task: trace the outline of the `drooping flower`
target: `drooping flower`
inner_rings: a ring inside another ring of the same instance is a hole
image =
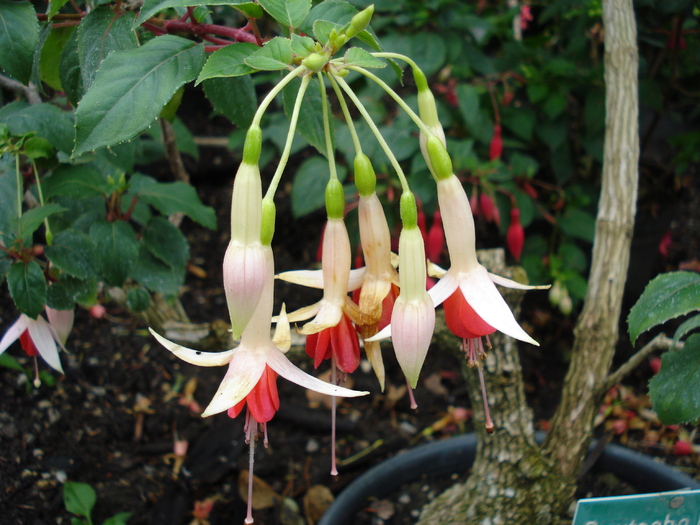
[[[500,124],[495,124],[493,130],[493,135],[490,143],[489,152],[489,157],[492,161],[500,158],[503,150],[502,131]]]
[[[259,127],[251,126],[246,137],[243,160],[234,179],[231,212],[231,239],[226,251],[223,264],[224,287],[234,339],[238,339],[250,320],[260,299],[265,282],[264,269],[264,250],[261,240],[262,218],[262,195],[260,174],[258,164],[261,136]]]
[[[509,250],[517,262],[520,262],[520,258],[522,253],[525,237],[524,230],[520,222],[520,210],[515,206],[510,210],[511,221],[506,236],[506,242]]]
[[[72,315],[62,312],[57,314],[55,310],[49,314],[48,310],[47,315],[55,320],[56,326],[47,321],[40,315],[35,320],[23,314],[9,327],[0,341],[0,354],[4,353],[12,343],[18,340],[26,354],[35,359],[35,386],[40,386],[36,357],[38,354],[49,366],[62,374],[64,373],[61,364],[58,352],[59,347],[65,351],[64,342],[72,326]]]
[[[274,276],[274,265],[271,246],[264,246],[265,262],[264,270],[265,278],[265,286],[261,298],[251,319],[243,333],[239,345],[231,350],[216,353],[204,352],[187,348],[168,340],[151,330],[154,337],[165,347],[178,357],[189,363],[200,366],[222,366],[228,364],[228,370],[212,400],[201,416],[206,417],[231,409],[236,416],[240,411],[240,403],[247,401],[249,409],[258,423],[265,423],[270,420],[276,410],[270,410],[270,406],[279,406],[275,382],[277,374],[305,388],[329,395],[352,397],[366,394],[329,384],[305,373],[292,364],[270,338],[270,327],[272,316]]]

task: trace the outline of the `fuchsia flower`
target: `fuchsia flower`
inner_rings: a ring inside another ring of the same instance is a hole
[[[189,349],[164,338],[151,329],[153,336],[165,347],[181,359],[192,364],[205,367],[228,365],[227,372],[211,402],[201,416],[205,417],[233,409],[228,413],[233,417],[241,412],[243,402],[247,402],[249,411],[257,423],[266,423],[271,419],[279,406],[276,384],[277,374],[305,388],[329,395],[353,397],[365,394],[326,383],[303,372],[290,362],[270,337],[270,327],[272,316],[274,276],[274,263],[271,247],[264,246],[265,263],[263,271],[265,277],[265,287],[255,311],[242,335],[240,343],[237,347],[224,352],[212,353]]]
[[[502,154],[503,148],[503,143],[501,133],[502,132],[500,124],[495,124],[493,129],[494,129],[493,135],[490,144],[489,153],[489,157],[492,161],[500,158]]]
[[[517,262],[520,262],[520,260],[524,244],[525,237],[524,230],[520,222],[520,212],[518,208],[514,206],[510,211],[511,221],[506,236],[506,242],[509,250]]]
[[[73,311],[58,311],[46,306],[46,312],[49,322],[39,315],[35,320],[23,314],[10,326],[0,341],[0,354],[4,353],[11,344],[18,340],[26,354],[35,359],[35,368],[36,374],[34,382],[35,386],[39,387],[38,370],[36,363],[36,356],[39,355],[49,366],[62,374],[64,373],[58,353],[58,347],[66,351],[64,344],[72,328],[74,315]]]

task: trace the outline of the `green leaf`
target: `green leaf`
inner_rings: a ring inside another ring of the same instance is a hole
[[[75,301],[70,289],[59,282],[55,282],[48,285],[47,292],[46,305],[57,310],[71,310],[75,308]]]
[[[658,374],[649,382],[649,391],[654,410],[663,424],[677,424],[700,420],[700,333],[688,338],[683,349],[667,352],[663,355],[661,368]]]
[[[122,286],[138,256],[139,244],[135,232],[129,224],[123,221],[118,221],[111,223],[104,220],[97,220],[90,229],[90,237],[96,246],[96,258],[97,266],[108,283],[115,286]]]
[[[51,19],[59,12],[60,8],[64,6],[70,0],[49,0],[49,5],[48,18]]]
[[[563,113],[566,108],[567,103],[566,94],[560,90],[554,93],[550,93],[546,100],[544,102],[542,106],[543,111],[549,118],[553,120]]]
[[[2,353],[4,354],[0,354],[0,367],[21,372],[25,372],[24,368],[19,364],[19,362],[7,353]]]
[[[84,91],[82,84],[82,77],[80,69],[80,63],[78,51],[78,31],[73,31],[68,39],[60,56],[59,71],[59,77],[62,88],[71,104],[75,107],[83,95]]]
[[[92,510],[96,502],[97,497],[95,492],[90,485],[83,483],[67,481],[64,485],[63,497],[66,510],[72,513],[90,520]]]
[[[22,102],[13,102],[0,109],[0,123],[5,123],[13,135],[25,135],[33,132],[38,136],[47,140],[58,149],[67,153],[73,148],[73,117],[71,113],[63,111],[56,106],[47,103],[29,104]]]
[[[457,95],[459,102],[459,110],[466,125],[473,136],[483,144],[489,144],[493,133],[493,125],[491,119],[480,107],[480,89],[470,85],[463,84],[458,86],[457,91]]]
[[[13,239],[15,234],[17,221],[21,211],[20,205],[21,197],[24,193],[23,188],[23,178],[16,176],[14,159],[11,155],[7,154],[0,157],[0,239],[5,245],[9,246]],[[18,181],[20,185],[19,190],[17,187]]]
[[[293,53],[298,57],[305,57],[314,52],[315,52],[315,42],[312,38],[295,34],[291,34],[291,44]]]
[[[55,90],[59,91],[63,90],[60,79],[60,68],[61,56],[68,42],[73,34],[75,26],[53,28],[47,38],[42,48],[40,58],[39,69],[41,80]]]
[[[44,308],[46,300],[47,288],[46,281],[42,269],[36,261],[32,260],[26,264],[19,262],[12,265],[6,277],[10,293],[14,301],[16,306],[20,311],[33,319],[37,318]]]
[[[271,71],[287,69],[293,62],[294,57],[291,46],[291,42],[288,38],[275,37],[254,53],[244,59],[244,63],[250,67],[257,70],[266,70]]]
[[[104,521],[102,525],[126,525],[128,520],[133,513],[129,512],[121,512],[111,517]]]
[[[387,65],[385,61],[375,57],[370,53],[358,47],[351,47],[345,52],[344,59],[345,65],[351,65],[369,68],[383,68]]]
[[[97,170],[88,166],[82,165],[60,165],[53,173],[42,181],[42,188],[44,196],[47,200],[51,199],[56,196],[65,196],[82,199],[87,198],[107,195],[110,190],[110,185],[104,176]]]
[[[659,275],[648,284],[641,296],[631,310],[627,320],[630,337],[633,344],[640,334],[653,327],[672,319],[700,309],[700,275],[693,272],[678,271]]]
[[[97,72],[103,60],[112,52],[130,50],[137,48],[139,44],[135,34],[132,28],[135,16],[133,13],[128,12],[116,14],[110,6],[102,6],[90,12],[81,22],[78,29],[78,52],[83,89],[88,91],[94,80]]]
[[[682,323],[677,329],[674,336],[672,344],[672,348],[676,346],[680,340],[687,334],[692,331],[700,328],[700,315],[695,315]]]
[[[45,158],[49,158],[54,154],[55,150],[51,144],[47,140],[36,136],[32,136],[24,142],[22,151],[25,156],[31,159]]]
[[[184,234],[164,217],[154,217],[148,225],[142,232],[143,243],[152,255],[164,263],[176,269],[183,270],[189,258],[189,246]]]
[[[252,43],[236,43],[238,44],[229,45],[212,53],[207,60],[202,69],[196,82],[197,85],[206,79],[220,77],[233,77],[246,75],[256,70],[244,63],[244,60],[262,48]]]
[[[212,104],[215,110],[225,116],[233,123],[244,129],[249,127],[256,111],[257,100],[254,83],[249,76],[237,78],[210,78],[202,83],[205,94]]]
[[[533,132],[536,122],[536,116],[533,110],[521,108],[503,108],[501,111],[501,116],[504,127],[508,128],[510,130],[521,139],[528,141],[532,139]]]
[[[157,13],[168,8],[204,6],[209,5],[229,5],[237,8],[249,15],[261,14],[261,10],[248,0],[145,0],[142,7],[138,18],[135,23],[135,26],[140,25]]]
[[[301,164],[295,174],[292,187],[291,198],[292,214],[297,218],[305,215],[322,208],[325,204],[325,188],[328,181],[328,174],[329,170],[327,161],[320,157],[311,157]],[[338,177],[342,182],[346,176],[346,169],[342,166],[338,166]]]
[[[159,183],[150,177],[136,174],[130,180],[130,193],[136,194],[138,198],[154,207],[161,213],[165,215],[179,212],[183,213],[199,224],[211,229],[216,229],[216,216],[214,211],[211,207],[203,205],[193,187],[182,182],[164,183]]]
[[[85,279],[94,275],[92,263],[94,257],[95,245],[93,241],[86,235],[74,230],[66,230],[55,235],[53,241],[52,245],[45,247],[45,252],[51,263],[59,269],[79,279]]]
[[[565,235],[589,242],[593,242],[595,231],[595,217],[589,213],[581,209],[577,208],[569,207],[566,211],[563,216],[558,219],[557,223],[559,227]]]
[[[297,127],[296,131],[323,155],[326,156],[326,144],[323,124],[322,101],[319,89],[314,85],[310,85],[304,95],[297,123]],[[300,79],[295,79],[283,89],[283,95],[284,111],[288,118],[291,118],[295,102],[301,83]],[[332,142],[334,143],[333,129],[332,120],[330,129]]]
[[[283,26],[293,28],[299,27],[305,19],[311,8],[311,0],[259,0],[260,5],[276,20]]]
[[[151,297],[149,292],[143,288],[139,287],[128,289],[126,297],[126,304],[129,309],[134,312],[141,312],[146,310],[151,305]]]
[[[28,84],[32,72],[33,58],[39,39],[39,26],[36,12],[31,2],[21,2],[5,0],[0,0],[0,67],[8,75],[24,84]]]
[[[152,124],[165,104],[169,101],[180,86],[196,78],[203,64],[203,46],[176,36],[166,35],[155,38],[139,48],[126,51],[115,51],[104,60],[90,89],[81,100],[76,113],[76,145],[73,156],[104,146],[116,144],[133,138]]]
[[[22,214],[17,223],[17,238],[23,239],[33,234],[40,226],[44,220],[51,215],[66,210],[63,207],[55,203],[51,203],[46,205],[31,209]]]
[[[139,250],[138,258],[130,272],[130,276],[151,291],[165,295],[177,295],[181,286],[184,284],[184,268],[180,268],[176,269],[164,263],[152,255],[145,246],[142,245]]]

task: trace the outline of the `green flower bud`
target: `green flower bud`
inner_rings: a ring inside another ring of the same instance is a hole
[[[261,154],[262,136],[261,128],[255,124],[249,128],[246,134],[246,137],[244,145],[243,158],[243,162],[252,165],[257,165]]]
[[[344,216],[345,200],[343,187],[340,181],[336,179],[330,179],[326,187],[325,194],[325,201],[328,219],[342,219]]]
[[[272,199],[266,198],[262,200],[262,213],[261,236],[261,244],[268,246],[271,244],[275,230],[276,207]]]
[[[363,154],[358,154],[354,160],[354,176],[355,184],[361,196],[367,197],[371,195],[375,192],[376,184],[376,176],[372,166],[371,162],[367,156]]]
[[[302,64],[310,70],[314,72],[319,72],[325,67],[328,62],[328,56],[323,54],[317,53],[312,53],[302,60]]]
[[[374,6],[373,4],[353,16],[345,33],[347,40],[351,39],[359,33],[366,29],[369,24],[374,12]]]
[[[433,134],[427,140],[426,147],[433,173],[437,180],[441,180],[446,179],[453,175],[452,163],[450,157],[441,140]]]
[[[400,201],[400,214],[404,229],[412,229],[417,227],[417,220],[418,216],[417,211],[417,207],[415,197],[411,191],[404,191],[401,196]]]

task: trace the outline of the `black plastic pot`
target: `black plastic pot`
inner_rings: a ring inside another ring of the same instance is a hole
[[[414,481],[424,474],[431,476],[446,475],[457,472],[464,472],[470,468],[474,460],[478,438],[474,433],[456,437],[423,445],[393,457],[375,466],[356,479],[345,488],[316,525],[353,525],[356,512],[367,506],[369,497],[381,498],[399,488],[402,484]],[[595,470],[613,473],[619,478],[635,487],[640,493],[661,492],[676,490],[685,488],[700,489],[700,482],[646,456],[617,445],[608,444],[595,464]]]

